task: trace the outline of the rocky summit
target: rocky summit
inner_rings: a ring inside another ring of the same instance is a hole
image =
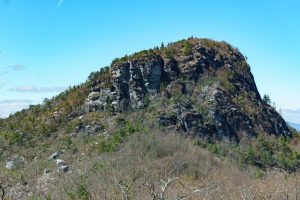
[[[235,48],[225,42],[218,42],[206,39],[189,38],[185,40],[152,49],[114,60],[110,68],[99,75],[93,77],[91,90],[83,106],[84,112],[100,112],[104,110],[110,110],[115,113],[119,112],[136,111],[149,107],[153,108],[156,121],[160,126],[175,129],[185,134],[203,137],[211,137],[238,141],[244,137],[254,137],[261,133],[279,136],[291,136],[290,130],[283,119],[272,106],[263,101],[258,91],[251,71],[245,57]]]

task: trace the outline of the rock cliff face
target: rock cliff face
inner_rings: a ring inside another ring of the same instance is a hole
[[[107,73],[109,78],[95,80],[91,88],[91,92],[84,105],[85,112],[92,112],[110,109],[113,112],[124,112],[129,110],[133,111],[151,106],[154,110],[153,114],[160,126],[177,129],[183,133],[204,137],[225,138],[238,141],[244,137],[253,137],[259,133],[292,136],[285,122],[275,109],[262,101],[249,67],[243,55],[236,49],[224,42],[217,42],[205,39],[197,39],[191,38],[189,39],[171,44],[164,48],[146,51],[121,59],[113,64]]]

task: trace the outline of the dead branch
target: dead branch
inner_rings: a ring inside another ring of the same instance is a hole
[[[6,190],[5,192],[6,188],[7,188],[11,185],[2,186],[0,183],[0,189],[1,193],[0,200],[3,200],[5,196],[6,192]]]
[[[178,180],[178,178],[170,178],[172,179],[167,179],[169,180],[165,181],[161,179],[159,180],[162,182],[162,186],[161,187],[162,191],[159,196],[160,196],[160,199],[163,200],[165,199],[165,193],[170,185],[173,181]]]
[[[188,162],[183,162],[178,165],[168,173],[171,175],[175,175],[173,174],[181,168],[186,168],[186,167],[188,164]]]

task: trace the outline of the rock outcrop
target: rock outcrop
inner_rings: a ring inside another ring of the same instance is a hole
[[[87,112],[106,110],[114,112],[142,109],[152,104],[156,110],[155,114],[158,124],[165,127],[174,128],[184,133],[188,133],[197,136],[206,137],[227,138],[238,141],[245,136],[253,137],[260,133],[291,136],[290,132],[284,120],[273,107],[263,102],[255,84],[254,78],[244,56],[236,49],[224,42],[217,42],[205,39],[191,39],[171,44],[166,48],[147,51],[136,54],[113,63],[108,72],[110,78],[103,80],[98,79],[94,81],[89,95],[83,108]],[[163,107],[155,106],[158,101],[169,102]]]

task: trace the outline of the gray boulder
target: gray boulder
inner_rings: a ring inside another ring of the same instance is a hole
[[[50,160],[54,160],[58,158],[61,154],[61,152],[59,151],[57,151],[53,153],[49,158]]]
[[[65,173],[69,171],[69,167],[66,165],[61,165],[63,166],[59,166],[57,170],[58,173]]]
[[[25,160],[26,159],[22,156],[16,155],[18,156],[15,156],[6,162],[6,169],[7,169],[11,170],[16,169],[20,167],[24,164]]]

